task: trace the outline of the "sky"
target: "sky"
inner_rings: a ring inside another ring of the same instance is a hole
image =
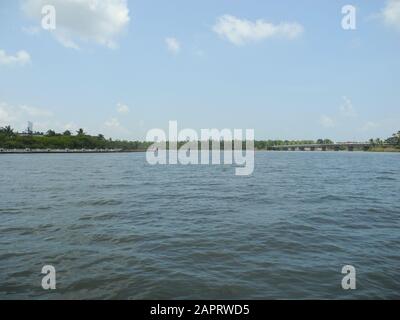
[[[115,139],[143,140],[150,128],[168,129],[168,121],[177,120],[179,128],[255,129],[255,139],[309,139],[328,138],[338,141],[362,141],[377,137],[386,138],[400,129],[400,0],[336,0],[280,0],[206,0],[198,1],[176,0],[102,0],[0,0],[0,126],[10,125],[21,132],[31,120],[36,131],[53,129],[59,132],[81,128],[92,135],[100,133]],[[356,30],[345,30],[342,26],[344,4],[356,7]],[[41,12],[44,5],[53,5],[56,11],[56,29],[50,30],[42,28],[42,19],[47,15]]]

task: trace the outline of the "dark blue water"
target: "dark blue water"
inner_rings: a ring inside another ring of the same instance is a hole
[[[67,299],[217,299],[400,298],[400,154],[329,152],[261,152],[256,154],[256,168],[251,177],[236,177],[231,166],[148,166],[144,154],[0,155],[0,298]],[[49,263],[57,269],[57,289],[51,292],[41,289],[41,268]],[[341,288],[341,268],[349,263],[357,269],[357,290],[346,291]]]

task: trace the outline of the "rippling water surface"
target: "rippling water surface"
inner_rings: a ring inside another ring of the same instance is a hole
[[[151,166],[146,163],[144,154],[0,155],[0,299],[28,298],[39,299],[227,299],[400,298],[400,154],[309,152],[256,153],[255,173],[249,177],[236,177],[231,166]],[[341,269],[347,263],[357,268],[357,290],[345,291],[341,288]],[[41,289],[42,265],[53,265],[57,271],[57,289],[51,292]]]

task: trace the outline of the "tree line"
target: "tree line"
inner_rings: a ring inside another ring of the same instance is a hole
[[[378,146],[382,145],[387,144],[394,146],[400,146],[400,131],[396,132],[398,133],[395,133],[390,137],[385,140],[383,140],[379,138],[373,139],[373,138],[369,140],[370,144],[374,146]]]
[[[77,130],[75,134],[68,130],[58,134],[55,130],[49,130],[45,133],[39,132],[24,134],[19,133],[9,126],[0,127],[0,148],[7,149],[99,149],[111,149],[134,150],[146,150],[153,142],[117,140],[107,139],[101,134],[94,136],[89,135],[82,129]],[[316,140],[258,140],[254,141],[255,149],[262,150],[267,150],[275,146],[284,145],[326,144],[333,144],[334,142],[329,139],[320,139]],[[385,139],[370,139],[371,147],[387,144],[400,148],[400,131]],[[179,142],[178,147],[184,144],[186,142]],[[224,143],[221,142],[221,149]]]
[[[151,143],[139,141],[132,141],[107,139],[101,134],[94,136],[89,135],[82,129],[77,130],[75,134],[68,130],[62,133],[58,133],[53,130],[49,130],[45,133],[37,132],[29,134],[21,134],[13,130],[9,125],[0,129],[0,148],[7,149],[89,149],[111,149],[134,150],[146,150]]]

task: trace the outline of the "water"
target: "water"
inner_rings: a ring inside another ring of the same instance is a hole
[[[0,155],[0,299],[221,299],[400,298],[400,154],[312,152],[261,152],[256,154],[256,168],[252,177],[236,177],[231,166],[148,166],[144,154]],[[41,289],[41,268],[49,263],[57,269],[57,289],[52,292]],[[345,291],[341,288],[341,268],[349,263],[357,269],[357,290]]]

